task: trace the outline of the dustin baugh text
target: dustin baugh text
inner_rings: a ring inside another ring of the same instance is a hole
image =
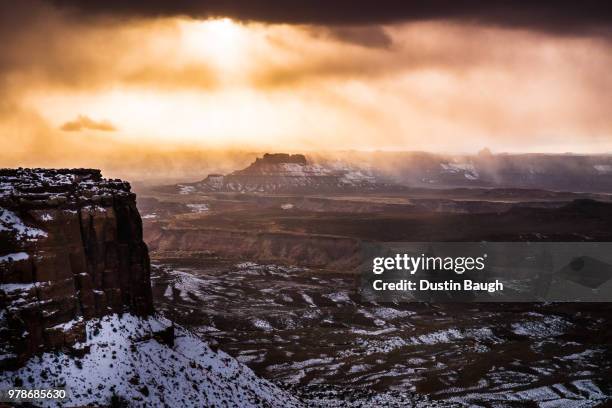
[[[432,282],[428,280],[422,279],[417,282],[406,280],[402,280],[391,282],[386,282],[382,280],[375,280],[373,283],[373,289],[377,291],[485,291],[491,293],[498,291],[503,291],[504,287],[503,283],[498,280],[490,282],[478,282],[470,280],[465,280],[457,282],[452,280],[447,280],[440,282]]]

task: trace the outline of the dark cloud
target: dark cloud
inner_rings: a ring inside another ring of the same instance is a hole
[[[226,16],[241,20],[251,20],[274,23],[289,23],[323,25],[362,25],[445,19],[460,20],[471,23],[518,27],[572,34],[600,32],[609,33],[612,20],[612,3],[605,0],[538,0],[534,1],[484,0],[338,0],[334,1],[316,0],[273,1],[269,0],[171,0],[92,0],[88,1],[72,0],[47,0],[54,4],[72,9],[81,15],[105,15],[128,17],[150,17],[176,15],[184,15],[200,18],[205,17]]]
[[[75,120],[69,121],[63,124],[60,129],[64,131],[79,131],[87,129],[91,130],[108,131],[116,131],[115,125],[106,120],[96,121],[84,115],[79,115]]]

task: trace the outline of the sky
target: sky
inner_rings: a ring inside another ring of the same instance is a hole
[[[495,152],[562,152],[595,153],[612,152],[612,11],[605,1],[429,1],[340,1],[300,0],[279,3],[266,0],[209,1],[181,0],[118,1],[27,0],[0,3],[0,165],[102,165],[125,163],[130,156],[147,157],[165,152],[226,151],[282,151],[387,150],[394,151],[475,152],[486,146]]]

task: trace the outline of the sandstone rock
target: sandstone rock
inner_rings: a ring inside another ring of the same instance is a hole
[[[114,312],[130,312],[141,315],[150,314],[153,310],[150,283],[150,270],[148,250],[142,239],[142,222],[136,206],[135,196],[126,181],[103,179],[99,170],[87,169],[0,169],[0,368],[22,363],[35,352],[56,347],[65,347],[84,337],[84,320]]]

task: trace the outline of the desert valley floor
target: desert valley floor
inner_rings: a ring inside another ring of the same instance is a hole
[[[324,195],[199,192],[183,194],[151,189],[139,192],[139,206],[154,265],[152,283],[156,308],[169,318],[195,331],[200,337],[250,366],[258,375],[271,380],[316,405],[326,406],[375,403],[377,397],[402,405],[402,401],[416,401],[427,396],[445,406],[480,404],[484,406],[598,406],[612,397],[612,333],[609,316],[612,308],[595,304],[380,304],[363,302],[358,292],[358,279],[351,267],[361,242],[403,240],[426,241],[538,241],[610,241],[612,218],[607,195],[562,193],[533,190],[492,189],[416,190],[408,192]]]

